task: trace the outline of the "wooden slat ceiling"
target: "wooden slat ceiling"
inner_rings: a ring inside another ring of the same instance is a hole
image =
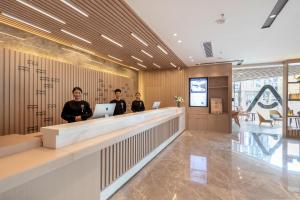
[[[16,21],[2,15],[0,15],[0,21],[9,25],[20,28],[27,31],[69,46],[76,45],[91,51],[95,52],[98,56],[112,60],[108,55],[114,56],[123,60],[117,63],[141,69],[144,69],[137,64],[138,62],[130,56],[134,56],[142,60],[141,64],[147,66],[147,69],[158,69],[152,64],[155,63],[164,68],[175,68],[169,64],[173,63],[178,67],[186,67],[184,63],[175,55],[173,51],[166,46],[159,38],[134,12],[123,0],[67,0],[88,14],[88,18],[82,15],[59,0],[22,0],[28,3],[35,6],[67,23],[63,24],[44,15],[14,0],[0,0],[0,9],[1,13],[6,13],[31,23],[42,28],[49,30],[52,33],[47,33],[40,30]],[[91,41],[91,44],[85,42],[70,36],[60,30],[64,29],[85,39]],[[123,45],[123,47],[118,46],[101,37],[101,33]],[[130,35],[134,33],[147,42],[149,46],[144,45]],[[157,44],[163,47],[169,53],[167,55],[157,48]],[[153,59],[141,52],[142,49],[151,54]]]

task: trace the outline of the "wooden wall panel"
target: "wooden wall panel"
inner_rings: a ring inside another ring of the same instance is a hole
[[[145,105],[146,109],[151,109],[154,101],[161,101],[161,107],[176,106],[175,99],[174,101],[174,96],[180,96],[184,97],[185,95],[184,70],[166,70],[162,71],[139,72],[139,85],[144,85],[138,87],[142,95],[141,98],[145,100]]]
[[[5,48],[0,48],[0,99],[1,103],[0,108],[0,135],[13,134],[24,134],[39,131],[40,127],[57,124],[65,123],[60,116],[65,102],[72,99],[72,90],[74,86],[80,86],[83,90],[83,99],[87,100],[90,104],[93,110],[96,103],[106,103],[115,97],[113,91],[117,87],[123,90],[123,97],[127,102],[129,111],[131,102],[134,97],[133,93],[137,90],[134,83],[136,80],[104,72],[89,69],[41,57],[28,54]]]

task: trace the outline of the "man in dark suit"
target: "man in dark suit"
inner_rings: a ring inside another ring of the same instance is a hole
[[[113,115],[121,115],[125,113],[126,111],[126,103],[125,101],[121,99],[121,90],[119,89],[117,89],[113,92],[115,92],[115,99],[110,102],[111,103],[116,103],[115,109]]]

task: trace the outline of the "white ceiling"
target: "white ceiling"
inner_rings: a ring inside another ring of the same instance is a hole
[[[300,57],[300,0],[290,0],[280,14],[270,29],[260,29],[278,0],[125,0],[129,5],[146,24],[189,66],[195,65],[197,63],[221,61],[228,60],[243,59],[245,64],[271,62]],[[202,45],[203,41],[212,41],[214,58],[206,59]],[[225,13],[226,23],[219,25],[214,21],[219,17],[221,13]],[[193,56],[194,62],[191,62],[189,56]],[[175,32],[179,35],[176,37],[172,36]],[[178,44],[177,40],[182,40],[182,43]]]

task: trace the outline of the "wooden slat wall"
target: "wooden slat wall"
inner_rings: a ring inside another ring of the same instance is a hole
[[[72,95],[71,91],[74,86],[80,86],[83,90],[83,99],[88,101],[93,109],[96,103],[102,103],[109,102],[114,96],[113,90],[116,88],[121,88],[123,92],[123,97],[127,103],[127,108],[130,112],[130,106],[136,90],[133,79],[93,70],[40,57],[0,47],[0,135],[15,134],[13,133],[24,134],[39,131],[40,127],[51,125],[64,123],[60,116],[63,106],[65,102],[72,99]]]
[[[185,74],[183,70],[163,70],[159,71],[139,72],[139,89],[145,102],[146,109],[151,109],[154,101],[161,101],[161,107],[176,106],[174,96],[180,96],[185,97]]]
[[[102,190],[111,184],[149,154],[165,141],[176,133],[179,129],[179,118],[177,117],[150,129],[146,130],[135,135],[131,137],[111,145],[101,150],[100,155],[100,185]]]

